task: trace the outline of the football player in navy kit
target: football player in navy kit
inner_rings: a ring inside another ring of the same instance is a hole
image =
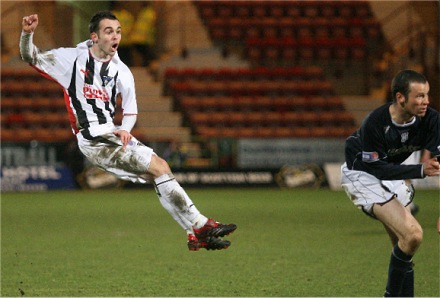
[[[195,251],[201,248],[216,250],[229,247],[230,242],[221,238],[237,229],[235,224],[222,224],[201,214],[184,190],[175,179],[167,162],[158,156],[154,151],[137,140],[130,132],[136,121],[138,114],[134,79],[130,69],[118,58],[117,51],[122,35],[122,29],[118,20],[111,11],[100,11],[91,18],[89,26],[90,39],[79,44],[74,48],[59,48],[46,51],[42,51],[33,44],[33,34],[38,25],[38,15],[34,14],[22,18],[22,33],[20,39],[20,52],[23,60],[27,62],[44,76],[57,82],[63,88],[65,101],[73,133],[76,135],[80,150],[92,164],[115,175],[121,179],[142,183],[151,180],[162,205],[179,225],[186,231],[188,239],[187,243],[189,250]],[[117,127],[113,121],[116,108],[116,98],[119,93],[122,98],[123,117],[121,126]]]
[[[437,111],[429,107],[429,83],[423,75],[415,71],[409,70],[403,70],[394,77],[391,83],[392,102],[387,103],[371,112],[362,123],[360,129],[347,138],[345,149],[345,162],[341,169],[341,183],[347,194],[354,204],[372,217],[380,221],[384,226],[391,239],[393,247],[389,264],[388,279],[384,296],[389,297],[414,297],[414,276],[412,259],[422,241],[423,235],[422,227],[411,213],[409,207],[414,195],[414,190],[412,186],[405,183],[405,179],[415,179],[440,175],[440,164],[436,157],[440,152],[440,117]],[[424,149],[431,152],[432,157],[420,164],[414,165],[407,165],[401,164],[415,151]]]

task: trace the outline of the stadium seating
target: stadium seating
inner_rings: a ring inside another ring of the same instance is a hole
[[[370,44],[380,37],[380,24],[371,12],[368,1],[219,1],[207,0],[194,2],[214,44],[237,51],[241,49],[242,57],[250,62],[251,67],[247,69],[202,69],[190,68],[184,69],[170,68],[166,69],[164,79],[164,94],[173,97],[175,108],[182,111],[186,122],[193,130],[195,134],[208,137],[340,137],[346,137],[356,128],[353,116],[345,110],[342,100],[335,92],[334,88],[324,73],[322,66],[331,63],[362,65],[369,54]],[[333,74],[337,74],[337,66]]]
[[[178,98],[178,104],[185,113],[196,111],[208,112],[217,111],[250,111],[304,111],[308,110],[321,111],[340,111],[344,109],[341,97],[336,96],[331,97],[315,96],[306,97],[294,96],[289,97],[287,96],[276,97],[264,96],[240,96],[236,97],[220,96],[215,97],[205,96],[183,96]]]
[[[175,108],[182,111],[187,124],[192,128],[194,133],[204,137],[256,138],[267,137],[346,137],[354,128],[355,123],[352,115],[345,110],[341,98],[335,95],[331,83],[325,80],[322,71],[319,67],[308,67],[273,68],[260,67],[245,69],[196,69],[192,68],[184,69],[169,68],[165,73],[164,84],[167,93],[173,97]]]
[[[299,59],[316,60],[345,60],[349,59],[358,60],[364,59],[367,54],[366,42],[362,37],[350,38],[340,37],[342,38],[315,37],[304,37],[300,39],[286,38],[277,39],[275,38],[255,38],[247,39],[245,47],[245,53],[246,57],[260,65],[265,65],[269,62],[273,63],[275,61],[275,65],[295,65]]]
[[[164,95],[171,95],[171,86],[174,84],[174,89],[177,86],[174,83],[178,82],[186,84],[178,84],[177,87],[187,91],[189,87],[186,83],[190,81],[219,83],[224,83],[228,81],[243,82],[252,82],[264,80],[267,81],[278,81],[287,82],[300,80],[320,80],[324,79],[323,70],[319,67],[312,66],[308,67],[301,67],[296,66],[287,68],[283,67],[266,68],[268,67],[244,68],[239,68],[235,69],[229,68],[212,69],[204,68],[200,69],[190,68],[186,68],[180,69],[171,67],[166,69],[164,77]]]
[[[58,84],[43,77],[36,70],[30,68],[2,68],[1,73],[1,92],[2,96],[1,105],[1,141],[6,142],[29,142],[33,140],[44,142],[65,142],[70,140],[74,137],[71,130],[67,116],[62,90]]]
[[[194,1],[202,20],[206,26],[212,40],[216,43],[224,46],[240,44],[243,48],[243,55],[256,65],[274,66],[287,65],[294,65],[300,60],[321,61],[328,61],[337,60],[341,61],[362,60],[367,56],[367,43],[379,40],[381,33],[380,23],[371,12],[368,1]]]

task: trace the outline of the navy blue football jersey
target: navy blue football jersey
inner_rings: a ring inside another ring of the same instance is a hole
[[[415,165],[405,165],[401,164],[415,151],[427,149],[434,155],[440,154],[440,114],[435,110],[429,107],[424,117],[414,117],[411,122],[401,125],[394,123],[389,112],[389,107],[392,103],[388,103],[371,112],[364,120],[360,128],[347,139],[345,145],[345,159],[349,169],[363,171],[367,172],[382,180],[394,180],[423,178],[423,170],[421,164]]]

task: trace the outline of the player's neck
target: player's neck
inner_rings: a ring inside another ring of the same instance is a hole
[[[111,56],[102,51],[99,47],[94,47],[93,45],[90,49],[90,51],[93,57],[97,60],[102,62],[107,61],[111,59]]]
[[[404,109],[396,104],[391,104],[389,108],[390,115],[392,120],[396,123],[402,125],[409,123],[413,120],[415,116],[407,113]]]

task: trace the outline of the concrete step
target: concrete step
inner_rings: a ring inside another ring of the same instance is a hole
[[[149,99],[154,98],[158,98],[162,96],[162,85],[158,86],[154,85],[146,85],[142,86],[136,87],[136,94],[137,98],[140,98],[148,100]]]
[[[189,47],[187,50],[187,57],[182,57],[178,52],[172,55],[168,55],[158,62],[156,69],[157,77],[162,81],[165,71],[167,67],[179,68],[246,68],[250,67],[249,62],[240,58],[238,55],[232,54],[227,57],[223,57],[219,48],[213,46],[209,48],[199,48]]]
[[[133,132],[134,136],[141,140],[148,141],[170,141],[172,140],[178,142],[191,142],[191,132],[189,128],[185,127],[146,127],[138,126]]]
[[[374,97],[368,96],[341,96],[346,110],[352,113],[358,126],[362,123],[363,119],[373,110],[381,105],[385,103],[383,99],[378,99]]]
[[[168,97],[152,98],[142,97],[138,97],[138,108],[139,112],[167,112],[172,111],[173,103],[172,98]]]
[[[146,67],[136,66],[138,67],[135,66],[131,67],[130,68],[130,69],[136,81],[137,78],[147,79],[152,77],[150,76],[147,68]]]
[[[166,25],[166,40],[164,41],[166,49],[171,49],[180,48],[186,46],[201,47],[210,46],[211,43],[208,32],[202,21],[194,4],[190,1],[162,1],[164,14],[162,16],[162,20]]]
[[[150,74],[146,68],[140,67],[133,67],[132,70],[136,85],[136,93],[139,112],[136,127],[136,133],[140,134],[139,138],[151,141],[168,141],[172,140],[180,142],[189,142],[191,139],[191,132],[189,128],[185,127],[181,127],[182,123],[182,117],[181,113],[172,111],[173,105],[173,101],[171,97],[162,96],[162,82],[156,81]]]
[[[144,112],[139,112],[137,119],[137,125],[144,127],[180,127],[182,123],[182,115],[177,112],[168,112],[170,111],[160,112],[156,111],[152,112],[148,112],[142,111]]]

